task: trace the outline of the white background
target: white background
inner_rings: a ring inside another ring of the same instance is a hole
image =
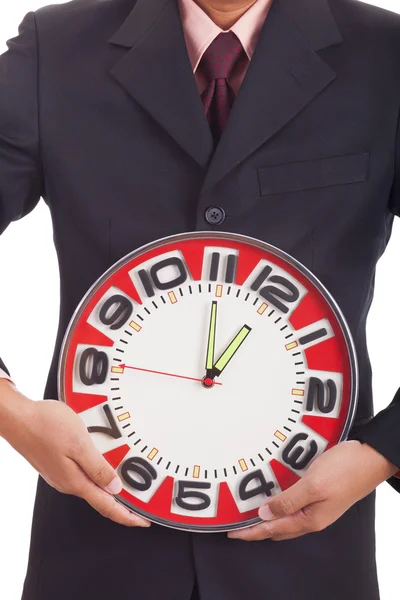
[[[0,239],[1,290],[0,297],[0,343],[1,353],[20,390],[31,398],[41,398],[54,346],[58,316],[59,290],[59,274],[52,239],[51,224],[47,208],[42,200],[38,207],[26,218],[10,226]],[[28,553],[31,520],[37,473],[0,437],[0,597],[5,600],[20,600]],[[375,407],[377,412],[388,404],[400,383],[400,350],[397,341],[400,337],[400,317],[397,307],[390,306],[386,296],[393,296],[394,274],[398,273],[400,250],[400,230],[397,218],[388,249],[378,265],[375,296],[368,323],[368,341],[374,376]],[[382,600],[398,600],[398,552],[400,536],[400,498],[386,482],[378,488],[377,519],[377,556]],[[0,4],[0,53],[5,50],[5,41],[16,34],[17,28],[25,13],[48,3],[41,0],[13,0]],[[371,3],[400,13],[399,0],[375,0]],[[390,319],[390,327],[382,327],[382,312]]]

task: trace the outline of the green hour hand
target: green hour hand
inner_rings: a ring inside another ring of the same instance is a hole
[[[212,378],[213,374],[214,359],[215,345],[216,329],[217,309],[217,301],[212,302],[211,310],[208,341],[207,347],[206,362],[206,377]]]
[[[237,351],[248,335],[252,329],[248,325],[244,325],[239,332],[225,350],[217,361],[213,367],[212,372],[212,378],[220,375]]]

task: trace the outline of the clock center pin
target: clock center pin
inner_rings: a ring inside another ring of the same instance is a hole
[[[212,378],[208,377],[204,377],[202,381],[202,385],[207,388],[210,388],[214,386],[214,382]]]

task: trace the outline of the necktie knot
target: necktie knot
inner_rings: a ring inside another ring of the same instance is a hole
[[[199,66],[209,82],[218,79],[229,79],[235,66],[241,58],[245,55],[243,47],[240,41],[234,32],[230,31],[226,32],[222,32],[216,37],[203,54]]]

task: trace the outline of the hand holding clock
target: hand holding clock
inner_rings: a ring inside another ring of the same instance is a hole
[[[326,528],[342,516],[352,505],[366,496],[382,483],[399,471],[397,467],[369,445],[355,440],[341,442],[318,457],[310,466],[305,476],[290,488],[272,498],[259,509],[259,516],[265,521],[261,524],[229,533],[227,537],[248,541],[264,540],[268,538],[274,541],[286,540],[298,537],[308,533],[320,531]]]
[[[10,381],[3,379],[0,383],[0,434],[36,469],[46,482],[60,492],[75,495],[84,499],[100,514],[120,524],[128,526],[149,526],[150,522],[143,518],[132,513],[114,499],[113,495],[118,494],[122,487],[120,479],[95,446],[82,420],[64,403],[54,400],[33,401],[19,392]]]

